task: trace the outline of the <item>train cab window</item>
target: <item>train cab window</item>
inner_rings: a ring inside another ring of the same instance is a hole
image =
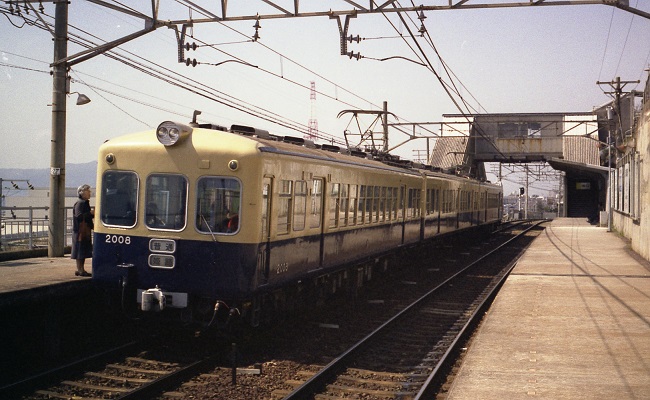
[[[147,177],[145,192],[146,199],[145,206],[145,223],[149,228],[173,230],[180,230],[184,228],[186,223],[186,208],[188,184],[187,180],[184,176],[172,174],[152,174]]]
[[[208,233],[235,234],[239,230],[240,224],[241,183],[238,179],[223,177],[202,177],[197,181],[196,228],[199,232]]]
[[[124,171],[105,171],[102,177],[100,213],[101,221],[106,225],[125,227],[131,227],[135,226],[136,220],[137,200],[138,186],[139,181],[137,176],[134,172]]]

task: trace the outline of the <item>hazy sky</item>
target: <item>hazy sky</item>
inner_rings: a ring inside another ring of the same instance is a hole
[[[148,74],[102,54],[71,68],[71,92],[83,92],[93,100],[85,106],[75,106],[76,95],[69,96],[66,159],[69,164],[94,161],[101,142],[126,133],[154,128],[164,120],[190,121],[193,109],[202,110],[200,121],[224,125],[245,124],[285,135],[303,135],[255,116],[261,114],[306,126],[313,115],[322,134],[343,139],[343,131],[358,132],[358,125],[347,116],[336,118],[342,109],[379,109],[384,101],[401,122],[442,121],[442,114],[459,112],[432,71],[421,65],[397,57],[383,62],[377,59],[399,56],[420,62],[424,60],[397,14],[360,15],[350,21],[349,34],[366,39],[358,43],[348,43],[348,49],[365,57],[359,60],[340,55],[338,25],[327,17],[262,20],[258,43],[250,41],[255,31],[251,22],[196,24],[188,41],[203,45],[185,55],[204,63],[219,63],[235,57],[251,65],[230,62],[217,66],[202,64],[194,68],[177,63],[177,48],[174,30],[162,28],[119,47],[116,52],[147,70]],[[428,11],[424,22],[428,35],[417,40],[434,69],[450,85],[429,38],[452,74],[458,91],[473,109],[482,112],[564,112],[587,111],[608,101],[607,88],[596,85],[596,81],[627,80],[642,80],[640,85],[628,85],[625,90],[642,90],[650,60],[650,20],[604,5]],[[0,4],[0,119],[0,168],[41,168],[50,166],[52,81],[49,71],[54,52],[51,34],[7,13],[5,2]],[[132,33],[144,27],[142,21],[95,4],[72,0],[69,7],[70,33],[99,43]],[[169,0],[161,0],[160,19],[202,18],[201,14]],[[245,4],[249,15],[275,13],[263,1],[228,2],[233,11]],[[412,158],[414,149],[425,149],[425,141],[420,139],[396,151],[401,157]],[[184,89],[153,77],[150,68],[183,81]],[[414,13],[405,15],[406,25],[416,33],[421,23]],[[121,1],[147,14],[148,1]],[[44,20],[53,23],[54,5],[44,2]],[[219,15],[216,1],[197,1],[193,2]],[[650,2],[630,0],[630,5],[650,13]],[[407,136],[392,130],[389,139],[392,144],[404,141]],[[310,100],[310,81],[314,81],[318,92],[314,104]],[[349,9],[347,2],[329,2],[333,10]],[[316,1],[301,1],[304,10],[316,9]],[[71,40],[69,54],[83,50]],[[294,2],[281,0],[287,9]],[[222,104],[236,102],[238,109]],[[444,0],[425,4],[447,4]]]

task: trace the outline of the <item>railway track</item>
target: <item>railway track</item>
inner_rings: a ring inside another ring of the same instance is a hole
[[[462,343],[462,335],[472,325],[471,315],[480,315],[480,308],[491,289],[486,289],[486,283],[499,280],[494,276],[508,274],[500,268],[479,265],[495,258],[485,254],[514,236],[511,230],[524,230],[524,226],[518,225],[491,236],[486,241],[456,242],[447,240],[436,245],[407,250],[393,276],[378,282],[352,302],[344,296],[318,312],[279,324],[274,328],[252,334],[242,346],[247,356],[239,363],[249,368],[234,369],[230,341],[222,340],[217,348],[213,342],[174,339],[170,331],[154,339],[149,338],[42,374],[36,377],[0,389],[0,398],[43,399],[97,398],[120,399],[222,398],[230,400],[260,398],[280,399],[349,397],[356,398],[414,398],[422,388],[439,386],[454,349],[452,345]],[[516,258],[520,247],[509,250],[511,254],[502,258]],[[410,303],[417,303],[409,310],[402,310]],[[387,322],[386,315],[396,315]],[[469,259],[482,260],[470,264]]]
[[[56,368],[0,389],[0,397],[8,399],[18,398],[23,399],[143,399],[155,397],[166,389],[175,387],[213,366],[223,353],[224,347],[217,348],[191,340],[173,344],[167,339],[160,341],[154,338],[154,343],[132,342],[61,367]]]
[[[410,399],[431,398],[441,384],[457,344],[462,343],[465,333],[481,318],[483,309],[515,264],[517,256],[523,251],[523,247],[512,245],[536,225],[530,226],[514,237],[468,265],[428,292],[354,345],[315,374],[301,373],[305,381],[296,380],[300,385],[285,396],[285,400],[346,398],[383,399],[389,398]],[[513,260],[505,266],[495,258],[501,256],[507,251]],[[276,397],[284,395],[278,390]]]

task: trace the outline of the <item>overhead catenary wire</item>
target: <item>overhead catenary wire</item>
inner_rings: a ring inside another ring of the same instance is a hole
[[[281,126],[304,133],[308,128],[303,124],[293,121],[289,123],[286,121],[279,122],[276,118],[269,117],[269,114],[274,114],[266,109],[267,114],[260,117],[270,122],[276,123]],[[71,42],[76,43],[88,49],[92,45],[96,46],[97,44],[92,42],[77,35],[77,41],[71,40]],[[329,142],[334,142],[343,143],[339,138],[333,135],[329,135],[321,131],[319,134],[320,138]],[[254,116],[259,117],[256,113],[258,111],[250,112],[251,108],[244,110],[236,105],[226,103],[227,106],[237,109],[240,111],[245,112]],[[351,105],[351,104],[342,101],[336,97],[330,96],[325,93],[321,93],[323,97],[328,97],[336,101],[341,102],[344,104]],[[285,77],[284,80],[293,84],[298,85],[306,89],[310,89],[304,85],[289,79]],[[330,82],[337,87],[348,93],[354,94],[353,92],[344,88],[340,85],[328,80]],[[91,37],[98,38],[88,32],[73,26],[71,27]],[[148,73],[152,76],[157,76],[149,72],[144,72],[141,68],[135,67],[135,63],[127,62],[128,65],[134,68],[139,69],[143,72]],[[33,23],[42,29],[48,29],[53,25],[49,24],[47,26],[38,26],[38,21],[33,21]],[[287,57],[290,61],[295,63],[302,68],[307,68],[292,60]],[[281,78],[278,74],[275,74],[270,71],[264,71]],[[123,57],[123,55],[118,55],[116,59],[121,62],[125,62],[119,60],[119,57]],[[367,102],[370,102],[357,95],[355,96]],[[165,68],[157,64],[152,63],[159,68]],[[115,50],[108,53],[118,54]],[[270,51],[274,50],[267,47]],[[316,72],[306,69],[313,73]],[[275,115],[281,118],[277,113]],[[182,85],[178,85],[176,86],[182,87]],[[254,108],[258,107],[250,105]],[[26,19],[25,16],[20,16]],[[223,95],[230,96],[223,93]],[[47,17],[51,18],[53,17],[49,16]],[[72,37],[75,34],[71,34]],[[82,41],[88,41],[85,43]],[[322,76],[319,73],[318,76]],[[196,83],[198,82],[194,81],[192,82]],[[238,98],[237,101],[241,101]],[[259,109],[264,110],[260,107]]]
[[[325,77],[321,74],[287,56],[259,41],[255,41],[256,44],[279,56],[280,58],[286,60],[312,74],[346,93],[367,103],[378,109],[382,107],[360,96],[356,93]],[[277,78],[284,80],[307,90],[311,90],[310,86],[298,82],[290,79],[281,74],[259,67],[256,67],[260,70]],[[333,96],[322,91],[316,90],[316,94],[322,97],[328,98],[347,106],[356,107],[355,105],[344,101],[338,98],[338,94]],[[228,56],[243,62],[250,63],[225,51],[198,39],[194,36],[190,36],[195,40]],[[248,38],[249,36],[234,28],[221,22],[218,22],[225,28],[234,32],[238,35]],[[194,9],[207,17],[214,18],[218,17],[214,14],[202,8],[200,9]],[[193,2],[184,0],[175,0],[179,3],[195,4]],[[336,136],[331,136],[328,140],[339,140]]]
[[[456,86],[454,85],[449,86],[435,69],[410,28],[406,22],[401,12],[397,12],[398,17],[399,17],[418,50],[417,56],[422,58],[427,64],[429,69],[440,83],[443,89],[454,105],[468,122],[471,122],[470,117],[460,105],[456,99],[452,94]],[[491,138],[485,134],[480,126],[474,122],[473,126],[476,128],[476,132],[488,143],[503,157],[505,158],[505,156]],[[465,101],[456,88],[455,94],[459,95],[462,102],[466,105]],[[433,42],[429,35],[429,39],[432,44]],[[436,53],[441,60],[440,54],[436,52]]]
[[[124,50],[121,50],[154,65],[168,73],[157,71],[139,62],[129,58],[113,50],[103,54],[107,57],[111,58],[142,72],[173,85],[184,89],[237,110],[268,121],[303,133],[307,131],[306,126],[259,107],[250,104],[209,87],[183,75]],[[98,44],[69,31],[70,42],[74,43],[86,48],[97,45]],[[92,37],[98,38],[88,32],[73,26],[70,27]],[[33,25],[42,29],[49,30],[47,26],[40,26],[39,22],[35,21]],[[202,89],[210,93],[201,93]],[[43,19],[40,23],[47,23]],[[54,17],[46,15],[50,18]]]

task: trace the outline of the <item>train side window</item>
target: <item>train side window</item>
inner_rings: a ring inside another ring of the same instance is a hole
[[[433,189],[432,192],[432,212],[436,214],[440,212],[440,190],[438,189]]]
[[[322,204],[322,186],[323,184],[322,179],[313,179],[312,183],[311,200],[310,224],[310,228],[319,228],[321,224]]]
[[[402,220],[404,219],[404,185],[397,190],[397,219],[401,221]]]
[[[102,177],[101,189],[101,201],[99,209],[101,220],[104,224],[125,227],[135,227],[136,219],[138,185],[139,181],[136,173],[127,171],[105,171]]]
[[[412,189],[408,189],[407,211],[406,218],[410,218],[414,217],[414,207],[413,205],[415,200],[414,197],[414,190]]]
[[[293,213],[294,214],[293,221],[293,231],[300,231],[304,230],[305,226],[306,215],[307,193],[307,182],[300,180],[295,182],[294,206]]]
[[[184,176],[169,174],[152,174],[147,177],[145,192],[146,200],[145,215],[146,213],[145,223],[152,228],[156,228],[174,230],[180,230],[184,228],[186,223],[186,207],[188,184],[187,180]]]
[[[343,183],[340,188],[341,188],[340,193],[341,191],[340,198],[340,219],[339,226],[347,226],[349,219],[349,200],[348,195],[349,191],[348,189],[349,185]]]
[[[365,215],[364,219],[366,223],[371,223],[373,222],[372,218],[374,197],[374,191],[373,186],[366,186],[366,196]]]
[[[442,193],[441,204],[441,212],[444,213],[446,212],[446,190],[443,189],[441,192]]]
[[[329,227],[334,228],[338,226],[338,216],[340,209],[340,184],[334,183],[330,185],[331,190],[330,191],[329,218]]]
[[[393,212],[392,220],[397,220],[398,218],[398,212],[399,206],[398,208],[399,194],[399,190],[397,187],[393,187],[392,190],[392,214]]]
[[[384,187],[378,187],[379,192],[378,197],[378,222],[382,222],[385,221],[385,212],[386,188]]]
[[[237,179],[226,177],[201,177],[197,183],[196,224],[197,231],[204,233],[217,233],[234,234],[239,230],[240,215],[241,191],[241,184]]]
[[[366,188],[365,184],[360,186],[358,201],[358,224],[363,225],[365,222],[365,218],[366,196]]]
[[[278,211],[277,234],[288,234],[291,224],[291,215],[290,210],[292,210],[293,181],[287,180],[281,180],[279,185],[278,202]]]
[[[373,202],[374,200],[373,207],[374,221],[378,223],[381,219],[381,211],[382,213],[381,206],[381,188],[380,186],[376,186],[374,187],[374,191]]]
[[[358,185],[350,185],[349,193],[350,195],[349,210],[348,212],[350,216],[348,220],[350,225],[357,225],[358,209]]]

